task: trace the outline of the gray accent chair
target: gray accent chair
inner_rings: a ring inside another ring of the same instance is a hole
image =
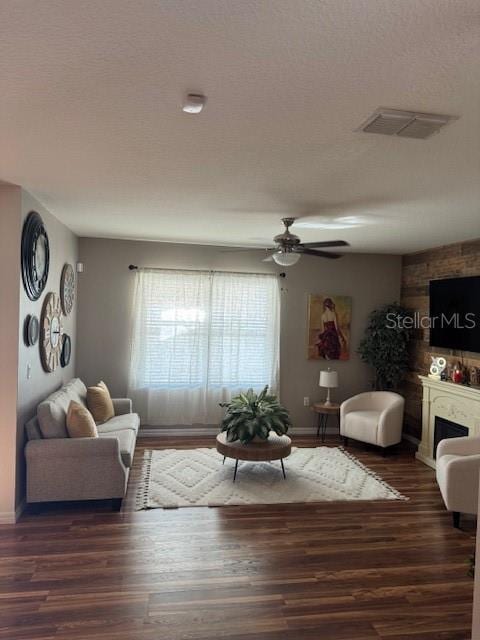
[[[71,400],[86,405],[87,386],[77,377],[51,395],[38,406],[37,415],[26,424],[27,442],[25,450],[27,474],[27,504],[44,502],[110,499],[115,509],[119,510],[127,489],[129,473],[132,466],[139,423],[139,416],[132,412],[132,400],[125,398],[113,399],[115,416],[104,424],[97,425],[99,438],[69,438],[66,426],[66,414]]]

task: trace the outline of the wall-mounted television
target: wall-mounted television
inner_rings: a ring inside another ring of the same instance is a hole
[[[430,281],[430,346],[439,347],[463,351],[480,352],[480,276],[434,280]]]

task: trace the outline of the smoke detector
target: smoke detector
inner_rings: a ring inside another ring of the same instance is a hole
[[[424,113],[382,108],[378,108],[356,131],[362,131],[368,133],[373,133],[419,139],[425,139],[430,137],[451,121],[459,118],[454,116]]]
[[[205,105],[206,101],[205,95],[189,93],[185,98],[182,106],[182,110],[187,113],[192,114],[196,114],[200,113],[203,109]]]

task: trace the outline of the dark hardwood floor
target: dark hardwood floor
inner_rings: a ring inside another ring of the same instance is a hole
[[[413,459],[413,453],[403,449],[384,459],[375,451],[353,443],[348,449],[409,498],[409,502],[336,503],[134,511],[136,487],[144,448],[179,447],[178,439],[139,439],[128,496],[120,513],[111,512],[104,504],[50,506],[37,515],[25,514],[17,526],[0,526],[0,640],[211,640],[222,638],[233,640],[434,640],[469,640],[473,581],[467,574],[468,559],[474,548],[474,521],[466,519],[463,531],[454,530],[435,484],[433,471]],[[183,447],[209,446],[210,440],[187,438]],[[295,445],[316,446],[315,438],[296,438]],[[327,444],[338,445],[333,437]]]

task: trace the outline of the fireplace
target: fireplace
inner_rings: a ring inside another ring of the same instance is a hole
[[[459,436],[476,437],[480,436],[480,388],[472,387],[434,379],[427,376],[419,376],[422,384],[423,395],[422,404],[422,438],[415,457],[432,468],[436,468],[436,461],[434,457],[434,453],[440,440],[445,437]],[[438,422],[443,422],[447,429],[439,431]]]
[[[434,457],[436,460],[436,452],[438,444],[440,441],[446,438],[452,438],[465,436],[469,436],[469,429],[466,427],[438,416],[435,416],[434,437]]]

